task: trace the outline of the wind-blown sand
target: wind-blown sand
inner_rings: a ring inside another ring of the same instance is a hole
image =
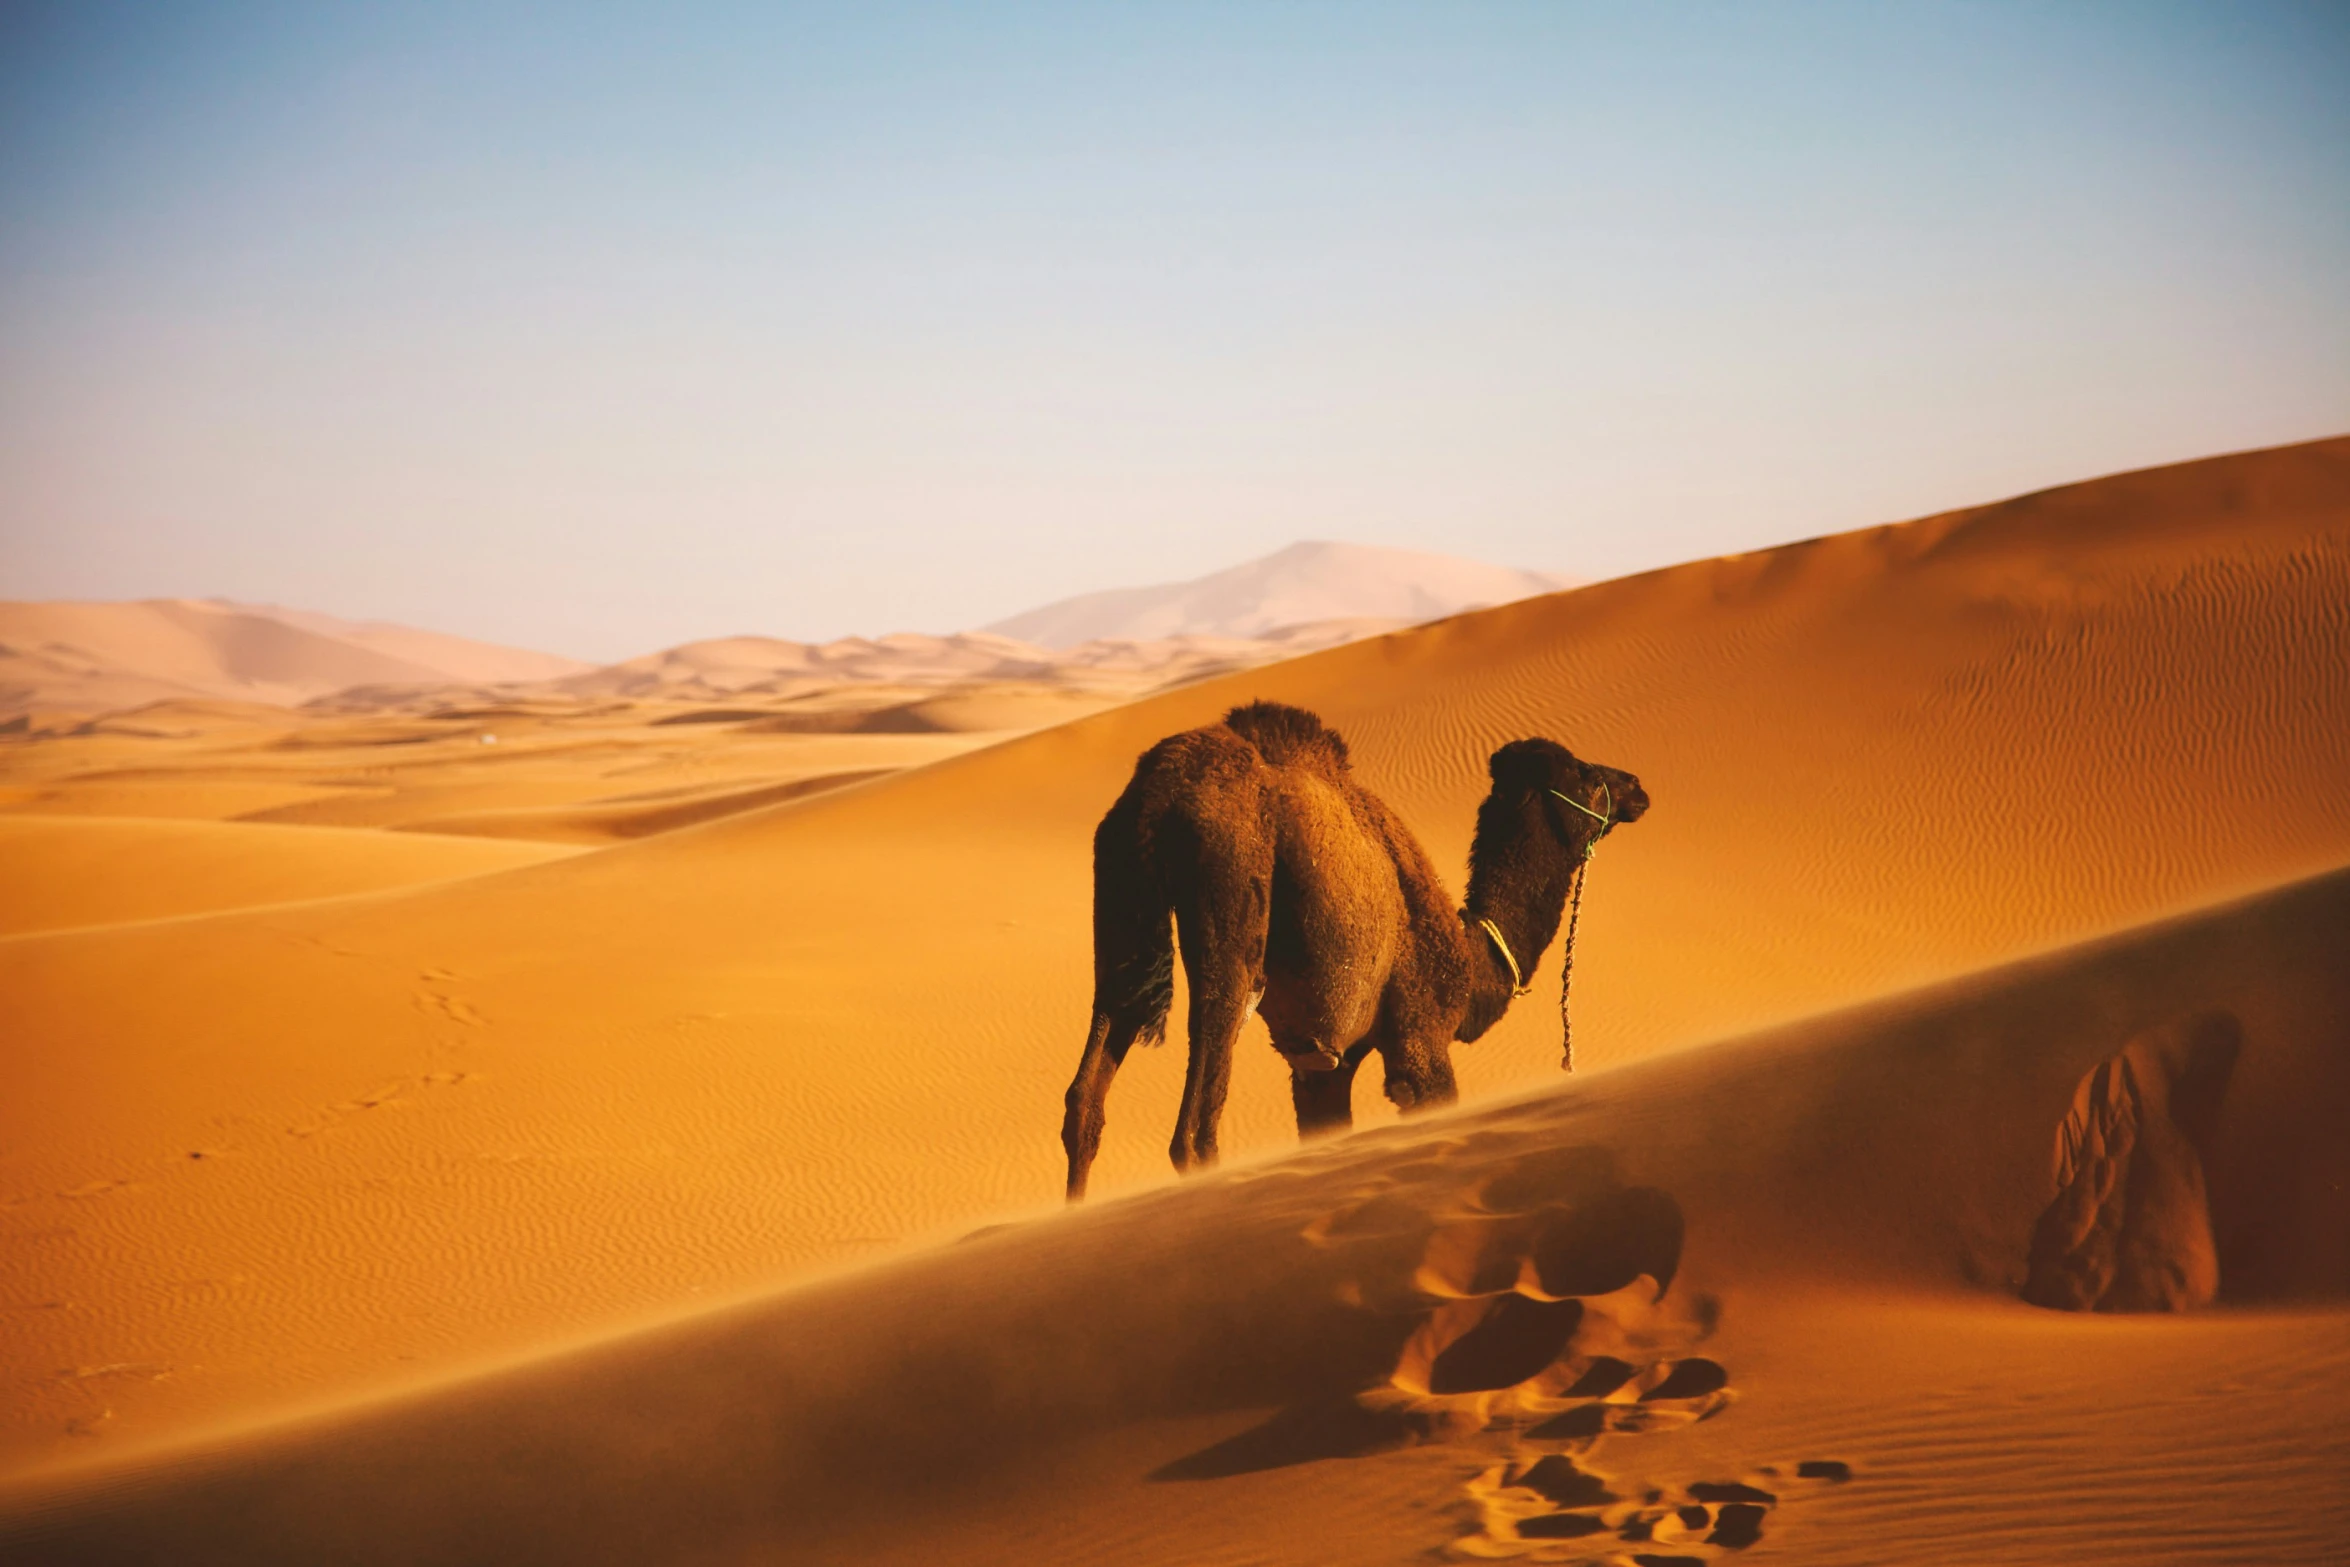
[[[2350,440],[2154,471],[1517,604],[1185,689],[945,761],[546,863],[388,893],[0,941],[16,1041],[4,1063],[11,1546],[31,1559],[912,1560],[1388,1561],[1440,1552],[1714,1559],[1744,1535],[1801,1561],[2338,1560],[2350,1287],[2350,1056]],[[1576,964],[1578,1078],[1561,1084],[1549,984],[1457,1059],[1466,1109],[1276,1158],[1292,1145],[1283,1068],[1252,1031],[1235,1072],[1224,1175],[1174,1185],[1165,1165],[1182,1053],[1137,1052],[1114,1091],[1094,1205],[1057,1215],[1059,1102],[1085,1023],[1088,832],[1148,742],[1255,695],[1315,707],[1456,880],[1491,747],[1536,732],[1641,775],[1656,805],[1595,860]],[[2221,1307],[2181,1318],[2071,1316],[2018,1302],[2058,1127],[2084,1075],[2150,1028],[2218,1011],[2243,1038],[2207,1168]],[[1606,1356],[1632,1373],[1605,1403],[1570,1394]]]

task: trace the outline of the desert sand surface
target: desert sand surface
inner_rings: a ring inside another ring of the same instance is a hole
[[[564,849],[536,842],[492,842],[468,837],[239,823],[106,817],[45,817],[0,814],[0,939],[32,932],[103,926],[362,893],[481,874],[562,857]]]
[[[1197,683],[1023,735],[760,732],[761,719],[456,720],[390,713],[170,734],[19,740],[0,775],[19,823],[131,815],[107,789],[188,790],[216,806],[179,815],[445,840],[470,818],[553,813],[544,845],[601,848],[414,886],[0,940],[7,1314],[4,1550],[28,1560],[892,1560],[1391,1561],[1444,1556],[1610,1561],[2339,1561],[2350,1218],[2350,439],[2122,475],[1962,512],[1594,585]],[[1464,1107],[1402,1124],[1360,1083],[1357,1135],[1296,1151],[1283,1067],[1252,1026],[1234,1073],[1223,1173],[1176,1183],[1165,1163],[1183,1054],[1138,1050],[1118,1082],[1091,1205],[1058,1213],[1060,1098],[1085,1028],[1089,832],[1146,744],[1259,696],[1320,711],[1457,887],[1489,751],[1530,733],[1639,774],[1655,804],[1594,859],[1575,962],[1576,1077],[1557,1073],[1556,953],[1500,1028],[1456,1052]],[[2123,1256],[2165,1225],[2112,1206],[2113,1105],[2083,1095],[2218,1029],[2239,1048],[2224,1099],[2138,1082],[2141,1144],[2168,1115],[2203,1156],[2166,1190],[2217,1263],[2218,1306],[2177,1316],[2027,1306],[2050,1211],[2101,1169]],[[681,800],[829,777],[834,786],[638,833],[587,831],[633,753]]]
[[[2350,1453],[2338,1386],[2350,1367],[2348,1150],[2331,1129],[2350,1075],[2339,1040],[2350,1011],[2350,875],[2339,874],[1894,1001],[1627,1066],[1579,1086],[1346,1139],[1118,1203],[976,1233],[962,1243],[429,1388],[224,1438],[140,1475],[86,1478],[17,1520],[16,1544],[49,1560],[537,1561],[1391,1561],[1431,1557],[1710,1562],[1751,1533],[1755,1561],[2337,1560],[2342,1537],[2331,1480]],[[2080,1076],[2147,1024],[2217,1012],[2238,1019],[2248,1050],[2213,1164],[2231,1177],[2214,1217],[2239,1296],[2232,1310],[2167,1319],[2067,1316],[2014,1304],[2054,1125]]]

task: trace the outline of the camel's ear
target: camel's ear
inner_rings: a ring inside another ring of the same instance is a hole
[[[1553,770],[1553,762],[1544,743],[1538,740],[1520,740],[1508,743],[1493,753],[1489,763],[1489,772],[1497,793],[1530,793],[1550,786]]]

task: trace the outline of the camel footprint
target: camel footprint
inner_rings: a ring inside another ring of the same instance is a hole
[[[1553,1562],[1606,1561],[1641,1567],[1697,1567],[1760,1542],[1768,1519],[1783,1504],[1850,1481],[1851,1467],[1838,1459],[1805,1460],[1787,1469],[1768,1465],[1741,1479],[1696,1480],[1668,1486],[1627,1484],[1559,1453],[1494,1465],[1468,1484],[1468,1494],[1481,1519],[1479,1531],[1452,1542],[1454,1554],[1487,1559],[1510,1557]]]
[[[1678,1354],[1711,1329],[1710,1305],[1689,1316],[1662,1306],[1680,1259],[1684,1224],[1677,1202],[1659,1189],[1621,1185],[1604,1149],[1555,1147],[1523,1155],[1483,1178],[1447,1187],[1429,1179],[1375,1182],[1346,1207],[1317,1215],[1304,1231],[1308,1242],[1337,1253],[1340,1299],[1393,1327],[1397,1349],[1369,1385],[1285,1410],[1267,1423],[1168,1466],[1161,1479],[1208,1479],[1293,1463],[1526,1429],[1556,1419],[1598,1420],[1593,1428],[1626,1431],[1704,1418],[1728,1402],[1727,1379],[1718,1366]],[[1602,1386],[1620,1407],[1587,1414]]]
[[[1466,1489],[1481,1527],[1453,1544],[1456,1554],[1558,1561],[1612,1561],[1642,1567],[1689,1567],[1756,1544],[1781,1500],[1850,1479],[1841,1460],[1813,1460],[1735,1478],[1636,1483],[1593,1466],[1593,1454],[1617,1441],[1713,1419],[1735,1399],[1728,1369],[1713,1358],[1688,1352],[1712,1333],[1718,1307],[1702,1297],[1680,1312],[1664,1304],[1682,1244],[1680,1213],[1668,1194],[1590,1183],[1566,1198],[1542,1196],[1523,1182],[1495,1180],[1480,1193],[1475,1212],[1431,1234],[1413,1282],[1426,1293],[1457,1295],[1432,1311],[1399,1362],[1396,1384],[1444,1401],[1481,1397],[1484,1436],[1504,1438],[1510,1455],[1470,1481]]]
[[[1699,1419],[1727,1403],[1727,1375],[1711,1361],[1681,1358],[1680,1352],[1712,1329],[1710,1302],[1688,1317],[1664,1304],[1678,1267],[1685,1229],[1678,1203],[1661,1189],[1616,1184],[1611,1167],[1581,1150],[1561,1150],[1549,1156],[1524,1159],[1472,1189],[1463,1205],[1428,1234],[1408,1284],[1413,1295],[1432,1303],[1402,1350],[1389,1383],[1396,1392],[1426,1400],[1471,1400],[1487,1427],[1518,1428],[1564,1419],[1589,1421],[1600,1400],[1616,1400],[1615,1430],[1662,1421],[1668,1413]]]
[[[1484,1149],[1451,1149],[1452,1158],[1373,1168],[1345,1205],[1312,1214],[1301,1235],[1328,1258],[1339,1301],[1393,1330],[1352,1390],[1294,1405],[1258,1426],[1159,1469],[1153,1479],[1204,1481],[1317,1460],[1356,1458],[1434,1442],[1456,1446],[1477,1470],[1463,1485],[1473,1530],[1448,1542],[1453,1556],[1645,1567],[1704,1567],[1760,1543],[1783,1507],[1851,1480],[1846,1462],[1820,1458],[1733,1475],[1644,1476],[1639,1438],[1716,1418],[1737,1398],[1728,1367],[1698,1351],[1716,1330],[1720,1306],[1711,1297],[1670,1294],[1683,1253],[1684,1216],[1668,1192],[1623,1183],[1605,1149],[1547,1147],[1526,1151],[1466,1180],[1452,1173]]]
[[[1731,1478],[1639,1480],[1593,1463],[1601,1447],[1717,1417],[1736,1398],[1726,1366],[1694,1350],[1714,1332],[1719,1306],[1708,1297],[1667,1302],[1683,1246],[1683,1215],[1669,1193],[1620,1183],[1604,1150],[1540,1149],[1487,1176],[1431,1197],[1427,1182],[1377,1181],[1347,1207],[1315,1218],[1306,1238],[1359,1262],[1341,1295],[1357,1306],[1410,1323],[1388,1378],[1343,1400],[1290,1409],[1266,1425],[1162,1472],[1166,1477],[1205,1478],[1320,1457],[1356,1456],[1435,1441],[1485,1448],[1498,1458],[1465,1485],[1477,1529],[1451,1543],[1456,1556],[1688,1567],[1754,1546],[1782,1503],[1850,1479],[1847,1464],[1817,1459]]]
[[[486,1025],[488,1019],[476,1008],[462,997],[427,987],[411,991],[411,1000],[428,1017],[469,1027]]]

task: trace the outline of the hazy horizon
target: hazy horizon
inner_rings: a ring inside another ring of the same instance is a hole
[[[1953,508],[2107,473],[2350,430],[2350,14],[2333,5],[1455,7],[859,8],[405,7],[396,15],[230,5],[12,7],[0,29],[0,598],[224,597],[405,624],[598,660],[729,632],[796,638],[970,629],[1072,594],[1196,577],[1310,538],[1412,549],[1588,579]]]

